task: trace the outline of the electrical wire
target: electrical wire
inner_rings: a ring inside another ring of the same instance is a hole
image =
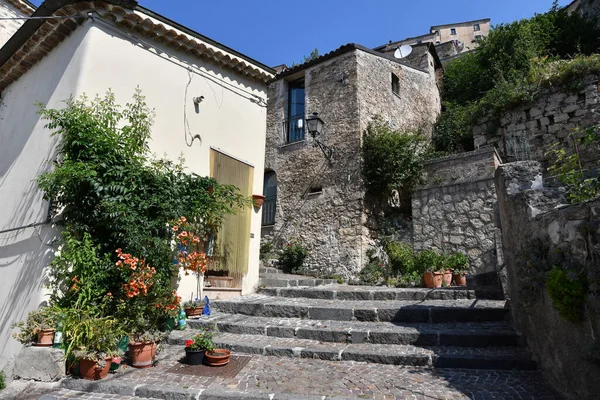
[[[203,77],[204,79],[209,80],[227,90],[249,100],[263,108],[267,108],[266,100],[262,97],[239,88],[239,87],[230,83],[223,79],[218,78],[206,73],[199,68],[191,65],[183,65],[182,61],[177,62],[163,55],[164,54],[170,54],[162,49],[161,49],[156,44],[152,44],[144,40],[120,27],[113,24],[103,19],[101,15],[96,12],[93,13],[100,17],[92,21],[100,21],[108,26],[121,32],[127,36],[144,45],[141,48],[156,56],[177,66],[185,69]],[[161,51],[155,52],[150,49],[157,49]],[[217,64],[221,67],[217,59]]]

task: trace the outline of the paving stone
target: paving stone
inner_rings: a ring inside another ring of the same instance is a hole
[[[510,371],[455,369],[434,369],[426,367],[410,367],[349,361],[327,361],[309,358],[286,358],[254,356],[235,378],[187,376],[166,372],[176,364],[183,354],[183,349],[175,346],[165,346],[156,367],[142,370],[133,369],[121,370],[107,378],[115,384],[136,388],[136,398],[143,399],[141,388],[161,388],[162,393],[196,393],[199,399],[296,399],[344,399],[349,400],[366,399],[532,399],[560,400],[559,396],[552,390],[538,371]],[[63,389],[51,393],[43,400],[62,400],[73,399],[90,400],[101,399],[102,392],[88,393]],[[133,396],[109,395],[112,400],[133,400]]]

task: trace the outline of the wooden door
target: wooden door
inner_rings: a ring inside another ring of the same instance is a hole
[[[248,271],[250,243],[250,237],[252,209],[249,204],[234,215],[227,216],[217,235],[215,246],[215,264],[211,269],[222,271],[227,271],[227,275],[234,278],[237,287],[241,283],[241,279]],[[240,190],[241,194],[247,197],[251,197],[254,171],[253,167],[216,150],[210,149],[210,164],[211,176],[220,183],[234,185]]]

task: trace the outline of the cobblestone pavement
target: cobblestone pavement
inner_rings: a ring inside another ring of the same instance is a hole
[[[183,349],[175,346],[168,346],[160,355],[161,360],[156,367],[143,370],[128,368],[96,384],[95,392],[121,393],[120,395],[84,394],[81,390],[91,390],[88,381],[69,379],[63,382],[62,388],[40,398],[44,400],[89,399],[111,399],[128,400],[133,398],[124,395],[135,395],[139,398],[167,398],[167,393],[172,393],[174,398],[223,399],[227,398],[248,399],[324,399],[487,399],[561,399],[550,388],[539,372],[453,369],[436,369],[350,362],[333,362],[321,360],[267,357],[255,355],[235,378],[229,379],[182,375],[167,372],[183,355]]]

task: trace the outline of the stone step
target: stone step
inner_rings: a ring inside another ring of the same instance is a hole
[[[423,288],[395,288],[371,286],[363,286],[339,285],[338,284],[325,286],[315,287],[270,287],[258,289],[260,293],[265,295],[277,297],[300,298],[306,298],[338,300],[444,300],[475,299],[476,295],[475,290],[468,290],[464,287],[431,289]]]
[[[282,273],[278,274],[262,274],[260,277],[259,287],[277,287],[281,288],[290,287],[299,287],[303,286],[312,287],[323,285],[336,284],[337,281],[333,279],[324,279],[301,275],[285,274]]]
[[[458,368],[506,370],[510,369],[527,370],[536,369],[536,364],[530,359],[529,355],[524,349],[517,347],[487,347],[483,348],[469,347],[437,346],[422,347],[409,345],[377,344],[364,343],[356,344],[336,343],[305,339],[269,337],[258,335],[219,333],[213,339],[216,346],[240,353],[257,354],[268,356],[318,359],[333,361],[352,361],[382,364],[413,366],[426,366],[440,368]],[[168,344],[184,346],[186,340],[193,336],[192,332],[180,331],[173,331],[168,340]]]
[[[266,267],[262,266],[259,268],[259,272],[260,276],[264,275],[265,274],[283,274],[283,271],[277,268],[273,267]]]
[[[271,297],[263,294],[256,294],[232,299],[216,300],[212,303],[215,309],[224,313],[278,318],[296,318],[318,320],[398,322],[429,323],[458,322],[480,322],[503,321],[510,311],[505,306],[505,301],[485,300],[425,300],[421,301],[401,300],[378,301],[372,300],[361,301]]]
[[[418,345],[425,346],[450,346],[473,347],[500,346],[516,346],[520,343],[518,335],[505,322],[413,324],[407,323],[344,321],[320,321],[292,318],[276,318],[258,317],[235,314],[227,314],[218,313],[214,315],[186,321],[190,330],[186,332],[188,336],[193,335],[193,329],[205,328],[214,325],[221,332],[239,334],[247,334],[286,338],[295,338],[316,340],[326,342]]]

